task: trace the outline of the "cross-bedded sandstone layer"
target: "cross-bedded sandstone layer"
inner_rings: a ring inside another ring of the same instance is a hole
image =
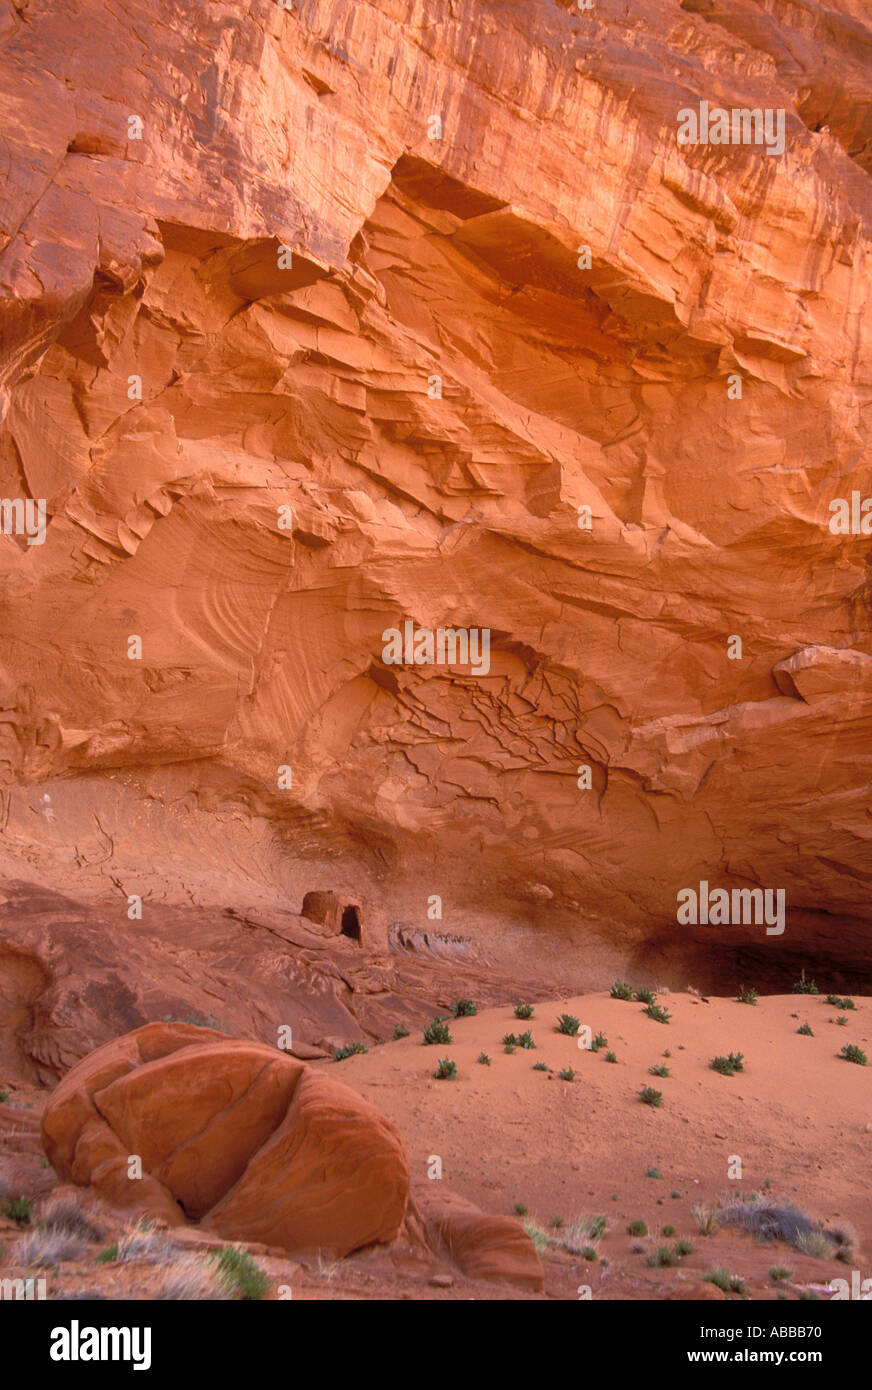
[[[760,928],[687,932],[701,950],[750,951],[767,965],[818,950],[862,979],[870,865],[870,538],[830,532],[830,501],[868,494],[871,34],[861,1],[598,0],[590,13],[556,0],[390,0],[143,4],[6,0],[0,6],[0,379],[0,495],[47,500],[45,543],[0,535],[2,869],[8,876],[103,900],[292,907],[311,889],[368,892],[389,919],[424,928],[430,895],[442,897],[442,931],[469,930],[510,953],[528,925],[590,952],[594,938],[628,949],[647,939],[665,969],[675,948],[677,890],[700,882],[787,889],[788,931],[776,951]],[[701,103],[785,111],[785,154],[750,146],[678,146],[677,111]],[[402,624],[491,631],[489,670],[385,664],[382,633]]]

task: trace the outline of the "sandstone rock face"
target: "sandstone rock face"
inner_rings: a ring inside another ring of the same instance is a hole
[[[342,1256],[364,1246],[393,1240],[403,1219],[408,1193],[408,1170],[402,1142],[388,1121],[346,1086],[273,1049],[191,1026],[157,1024],[144,1027],[97,1050],[71,1071],[53,1093],[42,1119],[44,1149],[60,1179],[86,1186],[113,1205],[180,1225],[191,1218],[228,1239],[255,1241],[292,1250],[324,1249]],[[140,1157],[142,1177],[130,1177],[130,1156]]]
[[[0,385],[0,497],[46,501],[46,534],[0,534],[1,871],[86,897],[201,906],[242,902],[297,911],[306,891],[368,899],[414,930],[437,894],[448,934],[465,924],[498,949],[505,923],[562,932],[575,961],[592,934],[627,949],[675,930],[676,892],[697,882],[786,888],[791,946],[807,961],[824,923],[847,975],[868,980],[869,786],[872,782],[868,535],[831,531],[831,502],[869,496],[870,29],[866,1],[599,0],[589,13],[566,1],[305,0],[288,11],[266,0],[219,6],[176,0],[113,8],[97,0],[0,4]],[[784,112],[784,153],[749,145],[678,144],[678,111],[704,103]],[[384,633],[406,625],[490,633],[488,661],[417,665],[387,661]],[[740,931],[729,949],[762,952],[759,933]]]
[[[442,1249],[454,1260],[465,1275],[475,1279],[501,1280],[539,1292],[544,1289],[545,1280],[543,1267],[531,1238],[519,1222],[509,1217],[485,1214],[473,1203],[433,1182],[413,1182],[410,1221],[413,1231],[433,1248]]]

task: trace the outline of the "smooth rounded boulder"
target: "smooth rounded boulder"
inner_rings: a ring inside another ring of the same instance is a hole
[[[408,1164],[400,1136],[387,1119],[351,1089],[281,1051],[189,1024],[152,1023],[101,1047],[74,1066],[52,1094],[42,1120],[42,1139],[46,1154],[60,1178],[88,1188],[110,1204],[179,1225],[192,1220],[228,1239],[258,1242],[291,1250],[320,1249],[341,1257],[367,1245],[392,1242],[401,1226],[408,1198]]]

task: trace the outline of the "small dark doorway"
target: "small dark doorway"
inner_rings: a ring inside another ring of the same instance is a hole
[[[358,907],[350,905],[343,909],[341,921],[341,934],[360,943],[361,939],[361,932]]]

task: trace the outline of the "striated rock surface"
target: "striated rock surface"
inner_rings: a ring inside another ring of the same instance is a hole
[[[549,950],[666,941],[657,958],[673,975],[676,891],[697,882],[786,888],[790,948],[809,960],[824,926],[849,978],[867,980],[872,749],[869,536],[831,532],[831,501],[869,495],[871,35],[864,1],[601,0],[587,13],[565,0],[390,0],[203,3],[151,0],[133,10],[89,0],[0,0],[0,496],[46,501],[44,542],[0,534],[0,872],[94,902],[142,900],[144,922],[166,904],[297,909],[308,891],[369,900],[409,931],[428,930],[427,900],[442,897],[443,927],[501,949],[507,924],[550,931]],[[702,102],[785,112],[784,154],[752,146],[678,145],[677,112]],[[405,625],[489,630],[489,667],[388,665],[383,633]],[[739,929],[729,949],[774,958],[759,928]],[[38,967],[7,967],[27,998],[39,990]]]
[[[159,1218],[174,1226],[190,1218],[228,1238],[298,1249],[323,1249],[343,1256],[358,1248],[394,1239],[404,1217],[408,1193],[408,1168],[402,1143],[392,1125],[354,1091],[279,1051],[196,1027],[154,1023],[101,1047],[68,1073],[51,1096],[42,1119],[43,1145],[60,1180],[75,1182],[116,1207]],[[141,1174],[131,1172],[131,1157],[140,1159]]]

